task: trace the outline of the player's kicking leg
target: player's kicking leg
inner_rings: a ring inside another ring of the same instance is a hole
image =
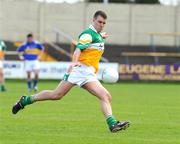
[[[99,81],[93,81],[95,82],[90,82],[86,83],[83,87],[84,88],[90,92],[92,94],[96,96],[100,99],[101,107],[102,111],[106,118],[106,121],[108,125],[111,132],[116,132],[122,130],[124,130],[129,127],[130,123],[131,122],[125,121],[127,122],[121,122],[117,121],[115,117],[112,115],[111,102],[111,96],[109,92],[105,89]]]
[[[12,113],[15,114],[20,110],[24,108],[25,106],[33,103],[37,101],[52,100],[58,100],[62,98],[74,85],[69,82],[63,80],[58,86],[55,90],[46,90],[42,91],[39,93],[38,93],[33,96],[22,96],[18,102],[12,107]]]

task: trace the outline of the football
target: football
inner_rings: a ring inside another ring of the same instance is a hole
[[[113,68],[105,68],[102,73],[102,81],[105,83],[116,83],[119,79],[119,74],[117,70]]]

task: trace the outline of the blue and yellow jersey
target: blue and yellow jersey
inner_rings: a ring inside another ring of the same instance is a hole
[[[19,52],[23,52],[23,56],[25,60],[34,60],[38,59],[38,57],[44,49],[43,45],[36,41],[32,41],[34,42],[29,43],[31,42],[25,42],[24,44],[17,48],[18,53]]]
[[[93,66],[95,68],[95,72],[97,73],[99,66],[99,62],[104,51],[104,41],[105,41],[101,35],[101,34],[97,32],[93,26],[91,25],[90,27],[82,32],[79,37],[78,43],[76,47],[80,49],[81,51],[81,53],[79,59],[80,62],[89,66]]]
[[[5,53],[5,52],[7,48],[4,42],[0,40],[0,59],[4,59]]]

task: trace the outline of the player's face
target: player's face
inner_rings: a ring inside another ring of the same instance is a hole
[[[29,43],[33,42],[33,37],[28,37],[27,40]]]
[[[102,16],[98,15],[100,16],[97,16],[97,18],[94,18],[93,20],[93,24],[94,28],[98,31],[96,32],[101,32],[103,29],[106,23],[106,18],[105,20]]]

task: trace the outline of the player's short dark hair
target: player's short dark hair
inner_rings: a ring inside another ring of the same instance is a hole
[[[102,18],[107,19],[107,16],[105,12],[100,10],[96,11],[93,17],[93,18],[97,18],[99,16],[104,17]]]
[[[34,34],[31,33],[27,34],[27,38],[33,37],[33,35]]]

